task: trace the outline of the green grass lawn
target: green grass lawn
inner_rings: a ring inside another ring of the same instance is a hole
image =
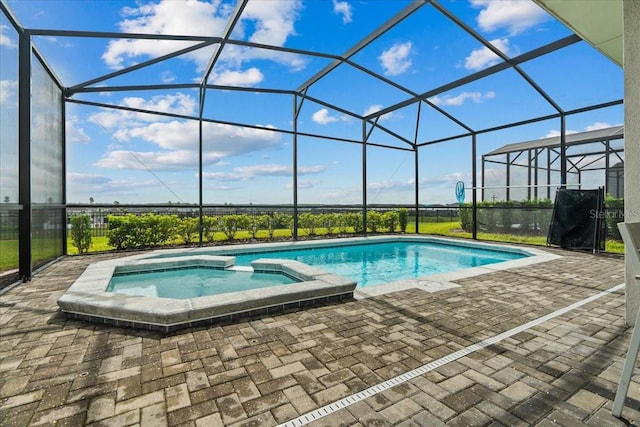
[[[17,240],[0,240],[0,272],[18,268],[18,253],[19,249]],[[32,261],[34,265],[48,261],[55,256],[56,258],[58,241],[57,239],[40,239],[34,242],[34,246],[32,252]]]
[[[5,271],[17,268],[18,266],[18,240],[0,240],[0,271]]]
[[[458,221],[452,222],[428,223],[420,223],[419,226],[420,233],[426,234],[465,238],[471,238],[471,233],[461,229]],[[546,236],[526,236],[496,233],[477,232],[477,237],[479,240],[500,242],[509,243],[517,243],[541,246],[546,246],[547,239]],[[613,240],[607,240],[605,246],[606,251],[612,253],[624,253],[624,243]],[[411,233],[415,232],[415,225],[411,224],[407,231]]]

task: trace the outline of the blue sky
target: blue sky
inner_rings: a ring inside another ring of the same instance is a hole
[[[193,121],[68,103],[67,108],[67,202],[86,203],[91,196],[98,203],[198,202],[198,125]],[[502,61],[430,4],[426,5],[352,57],[352,61],[415,93],[422,93]],[[410,3],[402,0],[334,1],[257,0],[249,2],[231,39],[335,55],[341,55]],[[221,36],[236,2],[183,0],[157,1],[99,1],[7,1],[22,25],[27,28],[164,34]],[[292,137],[286,133],[214,123],[204,123],[204,203],[292,203]],[[622,69],[583,42],[521,66],[565,111],[623,98]],[[194,44],[191,42],[38,36],[33,41],[67,88]],[[508,70],[433,97],[430,101],[475,130],[556,112],[514,70]],[[441,5],[511,58],[572,34],[530,1],[439,1]],[[300,136],[298,143],[298,199],[300,203],[362,203],[361,145]],[[296,89],[330,62],[326,58],[232,45],[226,47],[210,76],[209,83],[254,88]],[[411,95],[344,63],[309,89],[307,95],[361,116],[407,100]],[[272,129],[293,130],[293,97],[286,95],[247,92],[207,91],[204,117]],[[420,148],[419,157],[420,204],[455,202],[454,184],[461,179],[471,187],[470,138]],[[369,203],[414,203],[414,157],[412,152],[371,147],[367,151],[367,197]],[[127,85],[199,82],[214,50],[212,46],[95,84],[99,87]],[[156,91],[80,93],[74,99],[194,116],[198,114],[198,90],[189,89]],[[362,136],[362,121],[326,106],[305,99],[297,120],[298,131],[357,140]],[[504,144],[555,135],[561,129],[558,119],[478,136],[478,156]],[[422,106],[416,140],[423,142],[461,133],[465,130],[435,110]],[[619,106],[567,118],[569,133],[622,124],[624,110]],[[380,124],[409,140],[416,137],[417,103],[380,117]],[[16,76],[5,66],[0,77],[3,114],[15,106]],[[0,22],[0,54],[5,58],[15,57],[17,37],[4,18]],[[373,130],[369,142],[407,148],[406,144],[378,130]],[[14,161],[5,153],[2,164],[4,188],[9,188]],[[602,185],[603,174],[582,176],[585,187]],[[502,179],[503,170],[487,171],[497,183]]]

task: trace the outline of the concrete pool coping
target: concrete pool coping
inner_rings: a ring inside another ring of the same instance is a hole
[[[385,235],[383,236],[373,236],[348,238],[262,243],[241,244],[230,246],[213,246],[193,248],[169,249],[162,249],[136,256],[142,258],[168,257],[177,254],[191,253],[195,254],[203,252],[210,254],[223,253],[238,255],[250,253],[268,252],[275,250],[279,251],[317,247],[347,246],[357,244],[392,242],[396,241],[411,242],[425,242],[522,254],[527,256],[523,258],[450,272],[389,282],[384,284],[355,289],[354,296],[357,300],[412,288],[416,288],[431,292],[435,292],[460,286],[453,281],[491,272],[526,266],[561,258],[561,256],[547,252],[541,249],[498,243],[493,243],[453,239],[441,237],[412,235]]]
[[[434,292],[461,286],[454,281],[491,272],[526,266],[562,257],[535,248],[471,241],[462,241],[429,236],[395,235],[306,241],[251,244],[174,249],[161,249],[146,253],[91,264],[58,301],[58,306],[68,317],[111,324],[166,331],[224,320],[228,320],[353,298],[362,299],[413,288]],[[139,272],[157,269],[161,265],[165,268],[188,266],[206,266],[210,268],[248,269],[240,266],[234,267],[235,255],[296,249],[347,246],[358,244],[393,242],[397,241],[434,243],[522,254],[523,258],[445,273],[395,281],[379,285],[356,288],[356,282],[313,266],[286,259],[259,259],[252,262],[253,271],[279,272],[299,279],[299,283],[180,300],[176,299],[120,294],[105,291],[116,268],[120,272]]]
[[[172,268],[199,267],[226,269],[233,266],[236,257],[195,254],[189,256],[149,259],[133,256],[91,264],[57,301],[62,312],[69,317],[102,323],[164,331],[170,331],[182,328],[242,317],[282,311],[287,309],[352,298],[356,282],[296,261],[265,259],[252,262],[253,271],[285,274],[296,279],[296,283],[187,299],[175,299],[115,293],[106,291],[112,276],[116,273],[146,272]]]

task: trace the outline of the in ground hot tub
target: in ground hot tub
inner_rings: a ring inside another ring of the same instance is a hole
[[[165,331],[241,317],[264,314],[283,310],[352,298],[356,282],[293,260],[261,259],[252,262],[250,267],[234,267],[235,256],[194,255],[185,257],[154,259],[145,259],[135,256],[91,264],[58,301],[59,309],[69,317],[118,325]],[[202,272],[215,279],[188,284],[189,278]],[[123,279],[127,285],[118,289]],[[142,285],[136,286],[136,277]]]

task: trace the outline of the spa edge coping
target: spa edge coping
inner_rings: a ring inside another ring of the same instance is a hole
[[[148,260],[131,257],[98,262],[90,265],[62,296],[57,301],[62,312],[71,317],[87,320],[167,331],[204,322],[276,311],[300,306],[352,298],[356,282],[311,266],[292,260],[261,259],[252,262],[253,270],[285,274],[300,281],[293,284],[268,287],[186,299],[176,299],[122,294],[105,291],[114,272],[152,271],[158,268],[187,267],[227,268],[234,265],[235,256],[192,255],[188,256]]]

